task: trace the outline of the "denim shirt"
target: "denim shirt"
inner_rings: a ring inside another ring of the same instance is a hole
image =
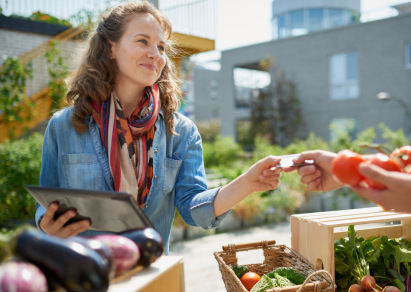
[[[213,201],[218,191],[218,188],[208,190],[203,161],[201,137],[194,123],[186,117],[178,113],[174,115],[175,130],[179,135],[171,135],[166,130],[163,115],[161,111],[155,124],[156,128],[153,144],[154,156],[152,185],[145,204],[142,209],[164,240],[166,254],[168,254],[171,228],[176,208],[184,220],[188,225],[197,226],[208,229],[217,227],[229,212],[215,218],[213,206]],[[70,117],[73,111],[71,107],[55,113],[48,124],[44,137],[40,181],[41,186],[84,189],[107,191],[113,191],[113,180],[110,170],[106,152],[100,138],[99,127],[91,116],[89,120],[89,130],[84,133],[80,134],[75,131],[70,122]],[[37,209],[35,219],[38,225],[46,209],[37,204]],[[102,232],[88,230],[80,235],[93,236]]]

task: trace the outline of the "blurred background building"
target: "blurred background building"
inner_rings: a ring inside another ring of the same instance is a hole
[[[409,136],[411,132],[411,15],[410,11],[411,3],[403,3],[392,8],[393,13],[383,18],[374,15],[362,13],[360,0],[273,0],[272,5],[272,41],[230,49],[222,51],[215,70],[211,70],[205,65],[196,67],[194,71],[195,96],[194,103],[196,121],[220,120],[222,135],[238,137],[240,128],[245,127],[250,120],[254,102],[263,91],[271,95],[278,84],[278,75],[284,76],[295,85],[301,111],[302,124],[297,136],[303,139],[310,131],[327,140],[334,137],[336,130],[348,130],[353,135],[372,126],[376,128],[381,121],[393,130],[402,129]]]
[[[174,60],[178,65],[184,82],[185,101],[180,111],[198,123],[216,121],[221,124],[221,135],[238,138],[239,129],[249,126],[255,103],[262,95],[272,95],[282,78],[293,84],[301,115],[300,124],[296,137],[304,138],[310,131],[327,140],[334,137],[336,129],[348,130],[353,135],[371,126],[377,126],[381,121],[394,130],[402,129],[411,136],[411,33],[411,4],[405,1],[391,8],[389,14],[379,15],[379,11],[361,11],[361,0],[263,0],[271,4],[270,40],[255,44],[233,47],[219,51],[219,57],[211,62],[198,62],[196,56],[216,50],[219,14],[225,17],[230,13],[235,13],[235,5],[228,11],[217,11],[226,0],[149,0],[169,17],[173,25],[174,37],[183,53]],[[85,24],[95,24],[101,12],[125,0],[70,0],[0,0],[0,67],[7,57],[17,57],[24,64],[31,63],[33,68],[33,78],[26,81],[25,97],[37,105],[30,109],[33,118],[15,131],[18,135],[48,119],[51,102],[49,69],[59,67],[45,59],[45,53],[55,42],[67,62],[67,70],[73,69],[77,58],[76,52],[86,33]],[[52,17],[68,20],[71,26],[58,25],[30,20],[37,17],[42,21]],[[4,140],[10,128],[0,118],[0,139]],[[244,23],[251,24],[257,20],[245,13],[241,18]],[[235,24],[231,24],[230,29],[233,35],[239,31]],[[294,126],[290,122],[285,128]]]

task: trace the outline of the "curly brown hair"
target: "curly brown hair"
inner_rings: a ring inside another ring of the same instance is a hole
[[[100,103],[106,100],[114,89],[116,76],[115,64],[111,59],[111,49],[110,42],[118,42],[124,33],[126,25],[132,15],[139,13],[144,14],[151,14],[159,23],[163,30],[165,39],[167,44],[166,64],[159,78],[156,82],[159,88],[160,93],[161,107],[164,115],[167,132],[174,133],[174,112],[179,108],[182,94],[177,72],[173,62],[171,60],[169,56],[175,52],[171,39],[172,35],[172,25],[166,16],[151,4],[145,1],[140,2],[130,2],[126,4],[117,6],[106,15],[102,17],[95,30],[89,35],[87,43],[88,46],[83,55],[76,70],[71,75],[67,80],[68,86],[68,90],[66,97],[69,104],[74,106],[71,122],[74,128],[77,132],[81,133],[87,130],[88,126],[84,121],[91,116],[91,101],[94,100]]]

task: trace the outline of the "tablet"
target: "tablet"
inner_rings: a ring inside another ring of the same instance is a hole
[[[59,208],[55,215],[55,219],[68,210],[75,210],[78,214],[65,224],[69,224],[81,220],[89,220],[91,223],[90,230],[106,231],[111,232],[122,232],[131,229],[150,227],[154,228],[147,216],[143,212],[131,195],[127,193],[116,192],[75,189],[55,188],[29,185],[25,187],[40,205],[46,208],[53,202],[59,203]]]

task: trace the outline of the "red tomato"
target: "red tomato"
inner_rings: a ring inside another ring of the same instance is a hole
[[[393,159],[386,155],[381,153],[378,153],[368,162],[384,169],[388,171],[396,171],[401,172],[401,168],[400,164]],[[376,189],[384,189],[387,187],[386,186],[380,183],[368,178],[365,178],[365,182],[367,183],[369,187]]]
[[[337,179],[342,183],[346,185],[352,186],[356,186],[360,184],[360,182],[365,178],[359,173],[358,168],[359,164],[366,160],[359,154],[349,150],[343,150],[338,152],[336,157],[332,160],[332,172]]]
[[[248,291],[250,291],[252,288],[261,278],[257,273],[253,272],[247,272],[241,276],[240,280],[241,282]]]
[[[409,145],[405,146],[403,146],[394,150],[391,154],[390,157],[396,159],[401,163],[404,168],[411,164],[411,146]]]

